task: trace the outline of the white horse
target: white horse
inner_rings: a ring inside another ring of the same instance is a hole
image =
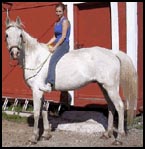
[[[125,134],[124,125],[124,112],[127,108],[128,112],[128,121],[132,122],[137,103],[137,74],[130,58],[124,53],[120,51],[115,54],[110,50],[105,48],[97,47],[98,46],[89,48],[84,48],[77,50],[72,50],[68,53],[63,56],[57,64],[56,69],[56,75],[55,90],[63,91],[74,90],[86,85],[91,82],[95,82],[99,84],[102,89],[108,103],[109,114],[108,117],[108,128],[104,134],[105,137],[108,138],[112,135],[113,131],[113,117],[115,110],[117,111],[119,120],[118,123],[118,134],[116,138],[116,142],[121,140],[121,136]],[[44,92],[39,90],[39,86],[44,84],[46,79],[50,60],[52,53],[50,53],[47,45],[39,42],[34,38],[29,35],[22,27],[21,19],[17,16],[16,22],[12,21],[7,16],[6,23],[6,37],[7,47],[13,59],[18,59],[20,63],[23,67],[25,80],[32,90],[33,95],[34,111],[34,133],[31,139],[31,143],[37,143],[39,135],[38,122],[41,110],[43,118],[44,127],[44,131],[42,135],[43,138],[48,139],[50,138],[49,129],[50,129],[47,114],[46,107],[44,106],[41,108],[43,96]],[[122,85],[127,104],[124,106],[123,102],[119,94],[119,87],[120,83]]]

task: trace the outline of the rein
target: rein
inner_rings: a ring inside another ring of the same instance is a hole
[[[24,69],[28,70],[32,70],[32,71],[36,70],[42,66],[42,68],[44,64],[45,64],[49,57],[51,53],[50,53],[46,59],[42,64],[35,68],[29,68],[21,67]]]
[[[25,68],[25,67],[22,67],[23,69],[25,69],[25,70],[30,70],[33,71],[39,69],[36,74],[29,77],[27,79],[25,79],[26,81],[36,76],[39,73],[43,66],[43,67],[47,60],[48,60],[49,57],[50,57],[51,53],[48,56],[42,64],[35,68]],[[40,68],[40,69],[39,68]]]

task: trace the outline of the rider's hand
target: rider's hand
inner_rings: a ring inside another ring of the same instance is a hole
[[[53,45],[48,45],[49,50],[52,54],[55,50],[55,47],[51,46]]]
[[[57,49],[55,47],[51,47],[50,49],[49,47],[49,51],[52,53]]]

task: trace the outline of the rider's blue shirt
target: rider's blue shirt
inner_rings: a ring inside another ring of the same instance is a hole
[[[63,20],[67,19],[64,17],[60,20],[60,21],[55,24],[54,29],[55,36],[56,38],[55,43],[57,43],[61,37],[62,35],[62,26]],[[67,32],[65,40],[63,41],[68,42],[69,42],[70,31],[70,27],[69,25]]]

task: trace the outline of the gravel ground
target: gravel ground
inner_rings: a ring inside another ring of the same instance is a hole
[[[110,144],[114,141],[114,137],[110,138],[106,140],[100,138],[102,134],[101,132],[98,133],[94,132],[88,133],[90,132],[74,131],[66,130],[56,129],[50,132],[52,136],[49,140],[45,141],[38,141],[38,143],[34,145],[30,145],[28,142],[28,138],[30,138],[32,134],[33,130],[33,126],[28,123],[21,123],[4,120],[2,120],[2,147],[29,147],[27,146],[36,147],[113,147],[114,145]],[[130,129],[127,135],[123,139],[123,145],[119,145],[119,146],[124,147],[143,147],[143,129],[131,128],[133,129]],[[60,122],[60,118],[52,117],[51,120],[57,122],[55,121]],[[85,125],[84,123],[83,121],[83,125]],[[141,122],[142,124],[143,126],[143,122]]]

